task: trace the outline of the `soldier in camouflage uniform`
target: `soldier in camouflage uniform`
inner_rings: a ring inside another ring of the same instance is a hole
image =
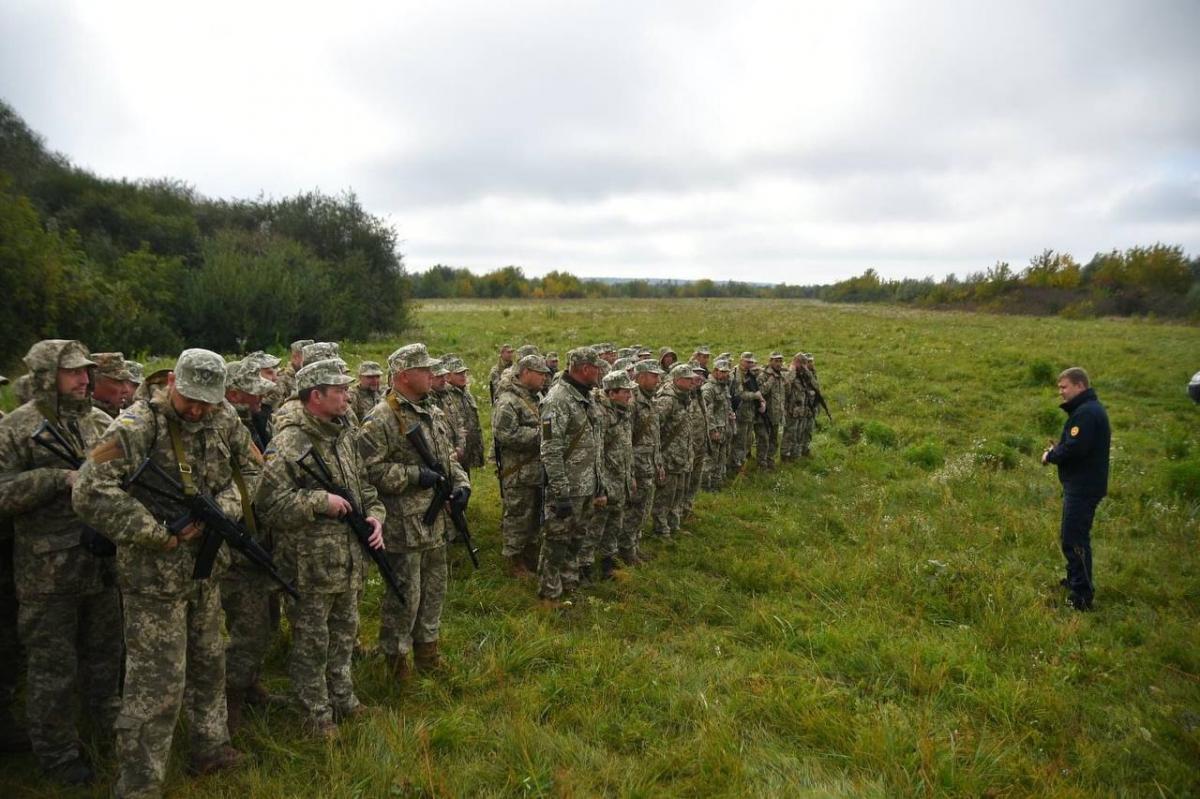
[[[792,362],[791,379],[788,384],[789,392],[783,456],[786,459],[811,456],[810,448],[818,407],[816,396],[819,388],[811,354],[797,353]]]
[[[150,399],[154,393],[165,388],[168,377],[171,373],[171,369],[167,368],[163,368],[155,371],[149,375],[145,376],[143,381],[138,385],[133,398],[134,402]]]
[[[401,607],[389,591],[381,602],[379,645],[398,680],[409,676],[408,652],[412,650],[415,669],[426,673],[440,668],[438,645],[441,618],[449,574],[446,545],[448,520],[446,512],[439,512],[428,526],[422,518],[434,497],[434,490],[443,479],[451,482],[450,504],[465,511],[471,493],[467,475],[454,458],[449,428],[444,414],[430,395],[434,359],[429,357],[424,344],[409,344],[394,351],[387,359],[392,380],[391,392],[372,413],[360,433],[358,444],[369,476],[387,510],[389,522],[387,542],[388,556],[406,590],[406,605]],[[421,431],[442,473],[427,467],[405,433],[415,427]]]
[[[136,392],[143,383],[145,378],[144,369],[144,365],[139,362],[131,360],[125,360],[125,369],[129,372],[133,386],[133,395],[136,396]],[[131,405],[133,400],[131,396],[130,403]]]
[[[74,457],[82,458],[99,439],[112,419],[88,402],[89,368],[95,365],[78,341],[48,340],[35,344],[24,359],[31,372],[34,398],[0,421],[0,515],[11,517],[15,536],[13,543],[19,633],[28,656],[27,703],[30,741],[44,774],[68,785],[90,783],[94,776],[80,745],[74,721],[77,694],[103,736],[110,735],[119,704],[118,686],[122,648],[119,633],[121,616],[111,557],[99,557],[82,544],[82,523],[71,507],[71,494],[80,474],[31,438],[43,423],[52,426],[67,443]]]
[[[444,356],[435,360],[436,364],[432,369],[432,375],[430,398],[443,412],[450,435],[453,453],[456,460],[465,453],[466,429],[460,414],[461,408],[455,396],[451,393],[447,378],[453,356]],[[510,376],[506,376],[497,389],[512,381]]]
[[[506,343],[501,345],[497,364],[493,366],[488,375],[489,393],[489,400],[494,404],[496,400],[498,386],[502,373],[507,369],[512,366],[514,359],[513,349],[511,345]]]
[[[548,393],[550,388],[559,377],[559,357],[557,352],[551,351],[544,356],[545,363],[550,372],[541,392],[541,397],[544,398]]]
[[[602,481],[607,495],[607,504],[595,514],[587,537],[580,553],[581,574],[589,574],[595,560],[599,558],[601,579],[610,579],[614,570],[623,527],[624,513],[628,498],[636,488],[633,466],[633,452],[630,407],[632,392],[638,388],[623,369],[615,369],[602,379],[602,391],[593,393],[593,401],[598,412],[602,447]]]
[[[711,449],[705,476],[705,484],[708,490],[715,491],[720,490],[724,483],[731,442],[730,426],[736,418],[731,409],[728,384],[731,364],[726,360],[718,359],[714,364],[713,372],[701,387],[701,397],[706,409],[707,433]]]
[[[295,393],[295,379],[296,373],[303,365],[303,347],[315,343],[313,339],[301,339],[292,342],[290,346],[289,361],[283,368],[278,370],[275,382],[276,389],[263,399],[264,404],[272,411],[280,407],[282,403]]]
[[[751,352],[742,352],[739,364],[734,370],[730,378],[737,401],[736,416],[736,430],[732,448],[732,461],[729,469],[734,475],[742,469],[750,453],[751,441],[758,415],[765,410],[765,402],[762,393],[756,385],[759,373],[756,360]]]
[[[693,382],[697,379],[693,370],[688,364],[677,363],[671,369],[668,382],[661,387],[654,401],[660,432],[660,442],[665,479],[656,490],[653,505],[653,533],[670,542],[676,535],[685,534],[681,529],[681,512],[687,481],[694,461],[692,429],[693,417],[691,407]]]
[[[260,476],[261,456],[233,409],[224,402],[225,363],[218,354],[196,348],[181,353],[165,390],[124,410],[90,453],[73,490],[73,506],[82,519],[116,542],[118,582],[123,596],[126,667],[123,699],[115,727],[119,771],[117,796],[160,796],[180,706],[186,702],[191,745],[190,772],[202,775],[235,766],[243,756],[229,745],[226,717],[224,653],[221,636],[220,575],[230,558],[224,547],[210,579],[192,578],[204,529],[194,520],[173,535],[165,524],[180,515],[180,507],[137,485],[123,491],[122,487],[147,458],[181,483],[186,492],[208,492],[225,514],[236,519],[243,514],[243,499],[251,494]]]
[[[621,537],[618,543],[618,555],[629,566],[645,560],[639,546],[643,527],[650,512],[657,485],[665,481],[666,475],[661,458],[659,425],[654,400],[663,372],[656,361],[649,357],[635,363],[635,381],[637,388],[629,405],[634,484],[628,498],[623,520]]]
[[[296,383],[301,412],[285,416],[267,453],[267,462],[255,504],[262,521],[274,531],[280,572],[296,586],[301,598],[288,601],[288,615],[292,628],[289,673],[308,735],[327,740],[337,735],[337,723],[368,711],[354,693],[350,664],[358,630],[358,597],[364,574],[366,556],[350,527],[341,519],[352,507],[345,498],[328,492],[299,463],[311,451],[318,454],[330,471],[330,480],[348,491],[373,529],[367,545],[377,548],[384,547],[382,523],[386,513],[357,450],[354,431],[343,420],[348,405],[347,386],[351,380],[333,358],[307,364],[297,372]]]
[[[24,752],[31,750],[27,731],[17,720],[13,712],[18,676],[24,669],[25,662],[17,631],[18,613],[13,566],[13,538],[12,519],[0,516],[0,753]],[[8,384],[9,380],[0,374],[0,386]],[[0,410],[0,420],[4,419],[4,413]]]
[[[244,557],[234,556],[229,569],[221,578],[221,598],[229,639],[225,650],[226,666],[226,691],[229,729],[233,735],[241,725],[245,706],[265,706],[271,698],[260,682],[261,670],[275,631],[272,615],[272,602],[278,591],[276,583]],[[261,417],[256,416],[262,405],[261,398],[274,390],[275,384],[262,377],[257,363],[248,356],[244,360],[230,363],[227,368],[226,396],[258,450],[266,451],[274,434],[268,420],[265,428],[260,425]],[[251,534],[270,552],[273,548],[269,528],[258,524],[257,514],[242,512],[243,520]]]
[[[767,367],[759,372],[759,386],[765,402],[765,410],[755,419],[755,433],[758,464],[761,469],[773,469],[779,448],[779,437],[783,421],[784,395],[784,377],[782,369],[783,356],[777,352],[772,352]]]
[[[446,377],[449,392],[457,406],[457,413],[465,432],[465,444],[462,452],[458,453],[458,461],[469,474],[471,469],[481,467],[485,464],[482,433],[477,403],[468,386],[468,375],[469,369],[459,357],[453,357],[447,365],[448,369]]]
[[[692,465],[686,481],[680,509],[680,518],[685,521],[692,515],[696,496],[701,488],[714,447],[710,433],[710,423],[708,419],[707,407],[701,396],[701,387],[710,375],[707,368],[710,352],[706,346],[697,349],[688,365],[692,367],[694,375],[689,406],[692,418],[690,426],[692,439]]]
[[[502,503],[501,531],[503,542],[502,554],[505,559],[509,575],[515,577],[530,576],[537,568],[542,505],[543,477],[540,455],[540,417],[537,397],[550,371],[541,356],[529,355],[517,362],[517,377],[496,399],[492,420],[493,434],[498,446]]]
[[[129,404],[136,389],[132,374],[127,367],[121,352],[106,352],[104,353],[92,353],[89,358],[97,364],[93,370],[92,405],[114,419],[119,415],[121,410]]]
[[[544,535],[539,563],[539,595],[547,606],[556,606],[565,592],[569,592],[578,586],[578,555],[592,515],[606,504],[605,488],[601,480],[601,443],[589,393],[597,381],[602,361],[592,348],[572,349],[568,355],[568,370],[554,386],[540,407],[541,431],[540,453],[546,476]]]
[[[349,403],[361,423],[383,397],[384,393],[381,383],[383,373],[379,364],[374,361],[363,361],[359,364],[357,381],[349,390]]]

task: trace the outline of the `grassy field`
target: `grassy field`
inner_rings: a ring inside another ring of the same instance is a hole
[[[533,587],[501,576],[497,485],[492,471],[477,472],[470,514],[485,564],[473,573],[460,552],[442,628],[451,673],[402,687],[389,684],[381,663],[367,659],[355,667],[361,697],[387,709],[380,717],[350,726],[330,747],[301,738],[295,713],[284,709],[255,717],[236,741],[255,761],[235,774],[191,782],[182,775],[184,751],[178,747],[168,789],[182,797],[719,796],[1195,796],[1200,794],[1200,412],[1183,390],[1200,357],[1200,329],[1125,321],[1072,321],[767,301],[611,302],[546,304],[428,303],[417,314],[423,328],[407,338],[466,357],[483,392],[497,344],[532,342],[558,350],[601,340],[713,350],[812,351],[837,423],[820,427],[811,460],[767,474],[751,471],[721,495],[701,494],[693,538],[555,613],[536,609]],[[1083,616],[1067,609],[1056,583],[1063,571],[1056,536],[1060,497],[1054,472],[1037,464],[1042,447],[1061,427],[1053,378],[1069,364],[1087,367],[1114,423],[1113,480],[1094,527],[1097,612]],[[58,796],[37,782],[29,757],[0,762],[0,795]],[[349,361],[383,356],[400,342],[344,346]],[[378,583],[364,606],[365,639],[374,641]],[[271,656],[269,683],[285,691],[282,643]]]

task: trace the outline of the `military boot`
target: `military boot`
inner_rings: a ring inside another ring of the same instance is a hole
[[[82,755],[46,770],[45,774],[47,778],[62,785],[73,786],[84,786],[91,785],[95,779],[94,770]]]
[[[506,557],[506,575],[512,578],[519,579],[532,576],[532,572],[528,568],[522,555],[521,554]]]
[[[241,764],[245,758],[244,754],[231,746],[225,745],[205,755],[191,757],[187,771],[194,776],[201,776],[208,775],[233,768]]]
[[[537,573],[539,560],[540,548],[536,542],[525,546],[522,551],[521,556],[526,567],[533,574]]]
[[[412,671],[407,653],[401,653],[391,657],[388,664],[391,675],[394,680],[401,682],[405,682],[411,679],[412,675]]]
[[[418,673],[431,674],[442,670],[442,663],[438,651],[438,641],[413,643],[414,667]]]
[[[619,559],[628,567],[636,566],[641,560],[633,549],[621,549],[618,554]]]
[[[599,576],[601,580],[612,580],[616,567],[615,559],[610,556],[603,558],[600,563],[600,572]]]
[[[226,685],[227,713],[227,725],[230,736],[234,736],[243,725],[246,700],[246,690],[230,685]]]
[[[593,583],[592,574],[592,564],[581,564],[579,567],[579,585],[590,585]]]

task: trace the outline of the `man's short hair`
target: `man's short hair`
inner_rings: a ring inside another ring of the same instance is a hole
[[[1071,367],[1061,372],[1058,378],[1059,380],[1066,379],[1073,384],[1077,385],[1081,385],[1086,388],[1090,386],[1090,381],[1087,373],[1082,367]]]

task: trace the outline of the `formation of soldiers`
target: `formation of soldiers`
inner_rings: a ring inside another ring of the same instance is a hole
[[[248,711],[278,700],[261,683],[263,664],[285,612],[292,632],[287,671],[305,732],[322,740],[335,737],[341,724],[372,712],[355,694],[350,661],[359,643],[359,608],[368,571],[375,569],[385,578],[377,648],[396,680],[443,671],[438,632],[449,578],[448,544],[465,535],[472,471],[486,464],[483,434],[465,363],[453,354],[433,359],[422,343],[398,347],[384,365],[363,360],[354,379],[335,342],[293,341],[288,362],[259,351],[231,363],[210,350],[185,349],[172,368],[150,373],[120,353],[92,353],[79,341],[45,340],[31,347],[17,389],[21,405],[0,423],[0,751],[33,751],[46,778],[68,785],[87,785],[96,778],[83,739],[112,740],[118,763],[117,796],[160,796],[179,714],[187,712],[191,774],[207,774],[234,767],[244,758],[230,743]],[[799,352],[786,369],[778,352],[761,369],[748,351],[734,362],[701,346],[683,363],[673,350],[601,345],[571,349],[560,372],[557,353],[505,345],[488,378],[495,462],[502,496],[502,554],[511,577],[536,579],[542,604],[557,608],[580,585],[645,561],[643,530],[668,543],[684,535],[699,490],[720,490],[742,471],[753,448],[760,469],[808,455],[820,392],[811,357]],[[12,714],[17,676],[26,669],[26,726]],[[86,708],[87,730],[75,724],[78,705]]]

